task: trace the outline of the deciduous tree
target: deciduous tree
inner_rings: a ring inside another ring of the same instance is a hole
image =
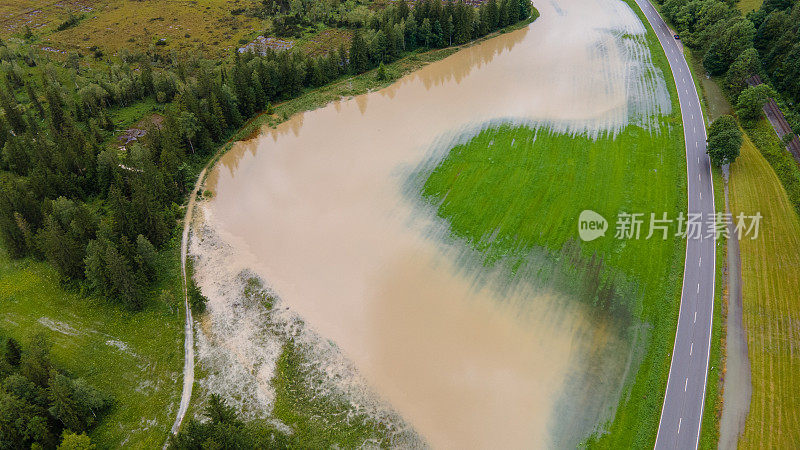
[[[748,87],[739,95],[736,106],[737,115],[742,119],[752,121],[760,119],[763,115],[763,107],[770,97],[776,96],[774,91],[769,85],[761,84],[762,85]]]
[[[738,157],[743,140],[742,133],[733,117],[729,115],[723,115],[712,123],[708,132],[708,153],[712,163],[718,166],[731,163]]]

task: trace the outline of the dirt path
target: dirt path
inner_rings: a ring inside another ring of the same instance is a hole
[[[207,165],[199,175],[189,199],[183,223],[183,229],[181,245],[181,263],[182,283],[185,311],[185,339],[184,343],[185,359],[183,373],[183,389],[177,414],[171,430],[172,435],[177,433],[188,409],[191,398],[194,381],[194,347],[193,320],[188,298],[187,272],[186,267],[190,226],[196,197],[205,177]]]
[[[742,320],[742,286],[739,241],[735,238],[733,221],[729,225],[731,239],[727,240],[728,250],[728,288],[727,341],[726,370],[724,384],[723,408],[720,423],[720,432],[719,449],[736,449],[739,436],[743,433],[749,408],[752,388],[751,383],[750,363],[748,355],[747,340]],[[729,187],[726,181],[725,188],[725,194],[726,206],[730,212],[728,193]]]

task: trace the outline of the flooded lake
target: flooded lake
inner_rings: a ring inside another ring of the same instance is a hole
[[[663,77],[654,69],[644,38],[645,28],[628,5],[616,0],[561,0],[534,2],[542,16],[527,28],[490,39],[406,76],[388,88],[303,113],[249,141],[236,144],[214,167],[205,186],[215,195],[202,203],[191,248],[198,282],[210,303],[201,331],[214,337],[201,340],[200,361],[215,374],[208,389],[240,393],[248,407],[269,412],[273,397],[269,382],[280,347],[259,333],[266,316],[254,310],[243,314],[234,286],[242,272],[256,274],[309,329],[334,345],[347,363],[331,370],[342,383],[355,383],[393,409],[433,448],[521,448],[576,445],[612,417],[636,351],[625,330],[617,330],[589,305],[534,280],[507,285],[501,268],[488,272],[464,244],[449,238],[448,225],[417,201],[407,180],[422,164],[441,159],[452,145],[492,123],[511,122],[588,135],[615,134],[631,123],[647,127],[669,111],[670,101]],[[340,375],[355,370],[357,379]]]

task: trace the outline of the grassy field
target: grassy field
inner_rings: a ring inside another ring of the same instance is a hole
[[[780,181],[788,196],[791,205],[797,214],[800,214],[800,167],[796,162],[791,155],[781,143],[771,125],[765,118],[755,124],[749,125],[745,128],[753,143],[770,165]]]
[[[795,351],[800,343],[800,272],[800,222],[778,178],[766,160],[750,141],[746,140],[739,158],[732,167],[731,194],[732,212],[750,214],[760,212],[763,216],[758,240],[744,239],[740,242],[743,286],[743,321],[747,336],[753,387],[750,409],[740,447],[749,448],[793,448],[800,440],[800,393],[797,389],[800,358]]]
[[[673,238],[645,240],[647,224],[640,240],[619,240],[614,238],[614,223],[619,212],[667,212],[671,218],[684,208],[685,173],[682,132],[664,123],[657,135],[632,125],[614,139],[606,137],[593,141],[588,138],[554,134],[546,130],[504,126],[483,131],[465,145],[458,146],[432,171],[423,188],[422,196],[438,206],[438,214],[450,222],[452,233],[484,252],[489,263],[497,257],[542,248],[558,255],[577,241],[577,218],[583,209],[592,209],[610,221],[609,234],[594,241],[580,243],[581,256],[586,260],[597,254],[602,260],[604,281],[620,272],[636,284],[638,294],[633,305],[628,305],[636,318],[648,324],[649,336],[647,352],[627,396],[623,399],[608,433],[589,443],[604,447],[641,447],[653,445],[669,363],[683,270],[684,242]]]
[[[31,333],[44,331],[53,344],[52,355],[56,364],[113,397],[114,403],[110,411],[89,435],[102,448],[116,448],[123,445],[136,448],[158,448],[163,444],[171,426],[180,393],[183,358],[182,313],[177,256],[179,251],[171,245],[163,252],[161,266],[170,268],[162,271],[153,302],[143,311],[132,313],[106,301],[66,290],[60,284],[56,272],[45,263],[28,260],[10,260],[4,251],[0,251],[0,331],[26,343]]]
[[[69,10],[79,14],[91,11],[98,4],[103,2],[92,0],[65,0],[61,1],[47,0],[8,0],[0,3],[0,35],[7,36],[11,34],[21,32],[26,25],[33,30],[49,27],[55,28],[68,17]]]
[[[100,49],[105,56],[117,53],[123,48],[132,53],[156,50],[181,53],[200,52],[208,57],[228,55],[232,49],[241,47],[259,35],[272,36],[270,20],[257,17],[252,9],[261,3],[251,0],[68,0],[57,2],[50,0],[10,0],[0,5],[0,38],[22,37],[28,28],[38,38],[36,45],[62,55],[72,51],[93,56],[95,49]],[[321,56],[343,44],[349,46],[352,30],[328,27],[321,23],[304,26],[297,36],[285,38],[304,53]],[[359,1],[371,4],[373,8],[380,8],[385,2]]]
[[[232,14],[238,9],[251,6],[252,2],[244,0],[164,0],[160,1],[96,0],[81,0],[61,2],[43,1],[12,0],[3,4],[0,36],[8,36],[22,33],[27,24],[36,35],[41,36],[41,45],[64,51],[77,50],[85,53],[95,46],[107,53],[114,53],[124,47],[130,50],[146,51],[160,39],[166,39],[165,49],[169,51],[201,50],[207,53],[221,53],[240,44],[240,40],[251,40],[265,27],[261,20],[242,14]],[[56,29],[69,18],[71,13],[79,19],[75,25],[60,31]]]
[[[761,7],[763,0],[738,0],[738,8],[743,12],[741,13],[746,14],[757,9]]]
[[[349,48],[353,33],[351,30],[331,28],[327,28],[313,34],[303,37],[296,42],[296,47],[307,54],[315,56],[324,56],[332,49],[338,49],[342,44]]]

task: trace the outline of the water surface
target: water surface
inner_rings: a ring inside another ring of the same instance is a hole
[[[236,301],[225,286],[238,270],[251,270],[270,285],[286,305],[314,331],[334,343],[363,379],[366,388],[387,402],[435,448],[465,448],[573,446],[612,416],[634,351],[621,332],[585,304],[554,289],[523,282],[504,287],[502,271],[486,273],[468,257],[465,245],[448,238],[447,225],[409,198],[407,179],[423,161],[437,160],[455,142],[494,122],[513,121],[570,133],[615,134],[631,123],[648,126],[671,107],[664,80],[652,65],[643,37],[646,29],[626,4],[616,0],[562,0],[535,3],[542,16],[527,28],[493,38],[434,63],[380,91],[337,102],[293,118],[253,140],[239,143],[217,163],[206,184],[215,195],[201,207],[206,240],[195,240],[191,250],[198,258],[199,283],[210,300],[206,330],[222,343],[215,351],[243,353],[229,370],[231,386],[252,377],[261,408],[270,409],[269,364],[276,357],[275,345],[252,338],[263,317],[238,318],[236,330],[220,326]]]

